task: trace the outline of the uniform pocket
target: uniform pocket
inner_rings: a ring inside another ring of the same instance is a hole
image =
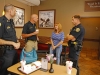
[[[6,28],[7,32],[12,32],[13,29],[11,28],[7,29]]]
[[[6,31],[4,37],[12,37],[14,35],[13,30],[12,28],[8,28],[8,30],[6,27]]]

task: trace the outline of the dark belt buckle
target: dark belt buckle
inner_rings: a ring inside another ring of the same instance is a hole
[[[9,49],[9,46],[6,46],[6,49]]]
[[[11,50],[13,49],[13,46],[8,46],[10,45],[6,46],[6,49]]]

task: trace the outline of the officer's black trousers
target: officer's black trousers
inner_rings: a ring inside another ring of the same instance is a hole
[[[80,53],[80,51],[75,50],[75,48],[73,46],[68,48],[70,49],[69,52],[69,58],[73,63],[73,67],[77,69],[77,75],[79,75],[79,70],[78,61]]]
[[[71,60],[73,63],[73,68],[76,68],[77,70],[77,74],[75,75],[79,75],[79,71],[78,60]]]
[[[8,74],[7,69],[9,67],[18,62],[17,58],[17,54],[16,50],[12,49],[14,50],[6,50],[6,51],[2,58],[3,58],[4,62],[1,69],[0,70],[0,75],[7,75]]]

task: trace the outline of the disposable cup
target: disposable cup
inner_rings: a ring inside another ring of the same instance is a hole
[[[66,61],[66,68],[67,74],[71,74],[73,63],[72,61]]]
[[[24,66],[26,65],[26,61],[25,60],[21,60],[23,61],[20,61],[21,66],[21,70],[24,70]]]

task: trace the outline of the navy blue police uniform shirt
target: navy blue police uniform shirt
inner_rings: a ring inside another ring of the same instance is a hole
[[[79,45],[82,45],[83,39],[85,32],[85,31],[84,27],[80,24],[78,25],[73,27],[71,31],[70,30],[70,35],[72,35],[76,38],[75,42],[78,42]],[[69,56],[70,60],[71,58],[75,60],[77,60],[79,55],[80,51],[75,50],[74,46],[72,45],[71,44],[72,41],[70,40],[68,43],[70,48],[69,52]]]
[[[83,39],[85,32],[85,31],[84,27],[80,24],[78,25],[73,27],[71,31],[70,30],[70,35],[72,35],[77,39],[75,41],[79,43],[77,44],[82,44]],[[71,42],[71,41],[72,40],[68,41]]]
[[[30,21],[28,22],[24,25],[22,33],[24,34],[28,34],[32,33],[36,31],[36,24],[32,24]],[[27,40],[37,41],[37,36],[35,35],[33,35],[29,37],[28,36]]]
[[[15,28],[14,24],[13,19],[8,20],[5,16],[1,16],[3,17],[0,17],[0,39],[6,40],[9,41],[17,42],[17,40]]]

